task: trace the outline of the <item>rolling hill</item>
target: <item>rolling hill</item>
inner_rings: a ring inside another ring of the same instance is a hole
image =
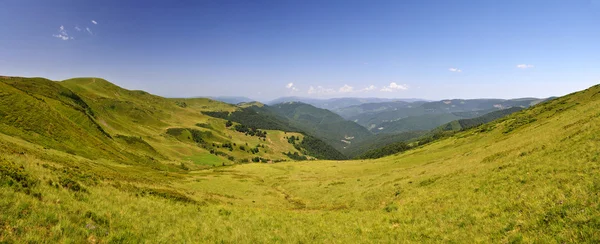
[[[436,129],[447,131],[451,131],[462,130],[470,128],[494,121],[494,120],[502,118],[516,112],[523,110],[523,108],[519,107],[513,107],[505,109],[490,112],[478,117],[467,119],[461,119],[450,122],[439,127]]]
[[[276,104],[268,107],[274,112],[284,116],[290,120],[296,128],[299,128],[304,131],[321,139],[341,152],[346,154],[346,148],[353,144],[357,144],[373,135],[363,127],[351,121],[346,120],[340,116],[328,110],[315,107],[311,105],[297,102],[286,103]]]
[[[243,124],[250,128],[267,129],[301,133],[305,136],[301,143],[297,143],[293,140],[287,141],[296,147],[305,154],[313,156],[322,159],[346,159],[347,157],[333,147],[337,141],[329,138],[342,138],[338,131],[329,131],[328,134],[324,134],[320,125],[314,124],[307,124],[303,125],[298,121],[293,118],[289,118],[279,112],[281,111],[269,106],[258,103],[245,103],[240,105],[235,111],[208,111],[202,112],[206,115],[236,122]],[[291,135],[286,137],[286,141]]]
[[[359,148],[363,150],[357,150],[353,157],[361,159],[372,158],[370,159],[379,158],[409,150],[416,147],[450,136],[459,131],[464,130],[485,124],[523,110],[521,107],[512,107],[510,108],[504,109],[488,113],[476,118],[455,120],[428,131],[405,132],[398,134],[377,134],[376,137],[381,137],[382,140],[375,142],[366,149],[365,147]],[[405,137],[401,139],[397,137]],[[385,138],[390,138],[386,140]]]
[[[167,99],[141,91],[132,91],[121,88],[105,80],[97,78],[79,78],[57,82],[39,78],[6,77],[1,80],[2,105],[0,109],[0,132],[46,147],[93,159],[109,158],[126,164],[147,164],[156,167],[171,167],[202,168],[219,165],[247,162],[258,157],[266,161],[277,160],[292,160],[283,153],[303,153],[288,142],[285,137],[293,135],[303,138],[299,133],[286,134],[276,130],[268,130],[265,136],[250,136],[226,127],[225,121],[205,116],[200,112],[213,110],[235,110],[237,107],[207,99]]]
[[[356,123],[344,119],[338,115],[328,110],[315,107],[311,105],[297,102],[290,102],[270,106],[258,103],[246,103],[238,104],[239,109],[233,112],[225,111],[215,111],[203,112],[207,115],[240,123],[257,128],[299,132],[308,135],[313,144],[319,146],[312,146],[304,153],[323,159],[342,159],[351,158],[373,149],[398,142],[406,141],[423,135],[427,131],[414,131],[398,133],[374,135]]]
[[[157,167],[171,164],[169,159],[156,159],[156,164],[141,163],[119,150],[148,155],[143,146],[130,149],[110,138],[93,124],[95,120],[113,138],[116,132],[144,133],[159,132],[141,138],[166,157],[175,157],[175,153],[165,153],[163,144],[183,145],[174,138],[159,135],[175,121],[180,121],[179,127],[190,128],[203,117],[210,126],[220,126],[225,121],[201,115],[202,108],[238,109],[228,105],[208,100],[165,100],[138,92],[107,89],[87,94],[76,87],[65,90],[48,81],[18,84],[20,78],[4,78],[0,84],[0,150],[0,241],[9,242],[227,242],[259,243],[270,242],[448,242],[527,243],[600,242],[600,176],[597,172],[600,168],[600,86],[541,103],[492,122],[459,132],[450,136],[396,155],[373,160],[283,162],[275,164],[250,163],[214,168],[186,170],[178,167]],[[154,99],[158,100],[130,111],[118,102],[123,97],[135,104]],[[212,131],[246,139],[222,126]],[[96,86],[86,79],[67,86]],[[74,153],[67,152],[76,142],[80,149]],[[155,114],[150,121],[131,121]]]
[[[370,114],[383,112],[388,111],[396,111],[399,109],[404,109],[416,107],[427,102],[425,101],[385,101],[383,102],[374,102],[366,103],[338,108],[333,110],[332,111],[347,119],[353,118],[358,116],[362,114]]]

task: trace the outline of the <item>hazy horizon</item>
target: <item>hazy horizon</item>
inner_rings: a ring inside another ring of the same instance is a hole
[[[0,74],[12,76],[34,76],[60,80],[76,77],[102,77],[126,89],[141,90],[167,97],[244,96],[260,102],[291,96],[323,99],[344,97],[413,98],[432,100],[451,99],[544,97],[561,96],[600,83],[600,31],[600,6],[596,0],[566,1],[382,1],[375,4],[360,1],[246,2],[179,2],[147,1],[143,4],[115,1],[93,2],[60,1],[6,1],[0,11],[1,30],[6,36],[0,40]]]

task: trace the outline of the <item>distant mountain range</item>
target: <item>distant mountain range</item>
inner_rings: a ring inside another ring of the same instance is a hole
[[[474,118],[485,114],[491,112],[513,107],[517,107],[526,108],[546,100],[537,98],[521,98],[517,99],[471,99],[467,100],[461,99],[453,99],[429,102],[420,101],[412,102],[404,102],[400,101],[377,103],[368,103],[332,110],[347,119],[353,121],[365,127],[375,133],[393,133],[422,130],[429,130],[454,120]]]
[[[216,97],[221,101],[235,104],[241,109],[233,113],[213,114],[214,116],[263,129],[271,129],[302,132],[324,142],[336,150],[326,149],[318,156],[328,158],[341,158],[333,151],[338,151],[348,157],[354,157],[363,153],[367,150],[398,142],[405,141],[418,137],[441,126],[450,127],[454,129],[460,129],[462,124],[475,124],[481,121],[489,121],[478,117],[495,112],[498,116],[487,116],[491,119],[506,115],[511,111],[529,107],[545,100],[536,98],[502,99],[453,99],[437,101],[427,101],[419,99],[352,98],[315,99],[296,97],[286,97],[273,100],[266,105],[243,97]]]
[[[246,103],[256,101],[254,100],[246,97],[240,96],[222,96],[212,97],[208,96],[210,97],[205,97],[210,99],[219,101],[234,105],[241,103]]]
[[[319,99],[297,97],[283,97],[271,101],[266,104],[273,105],[282,103],[295,102],[299,102],[312,105],[318,108],[327,109],[333,111],[341,109],[352,106],[355,106],[368,103],[378,103],[399,101],[406,102],[427,101],[424,99],[413,98],[399,99],[375,98],[351,98],[353,97],[343,98]]]

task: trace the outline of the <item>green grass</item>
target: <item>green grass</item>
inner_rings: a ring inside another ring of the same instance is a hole
[[[106,158],[129,164],[145,164],[155,168],[168,166],[178,165],[190,155],[209,155],[213,143],[266,144],[266,149],[259,156],[274,160],[291,160],[282,153],[298,151],[292,145],[272,143],[280,138],[271,135],[266,142],[224,128],[225,121],[203,115],[202,111],[233,111],[237,107],[208,99],[167,99],[140,91],[125,90],[100,78],[79,78],[56,82],[40,78],[3,77],[0,81],[0,93],[2,97],[0,104],[0,133],[15,136],[36,144],[92,159]],[[237,163],[255,156],[249,152],[236,151],[227,154],[233,157],[225,157],[227,164]],[[188,131],[176,136],[169,135],[169,129],[184,128]],[[201,123],[206,127],[197,127]],[[194,137],[190,132],[196,132]]]
[[[106,156],[93,159],[42,146],[15,135],[0,134],[0,169],[0,242],[201,242],[252,243],[291,242],[295,243],[416,242],[554,243],[579,242],[600,243],[600,152],[600,86],[540,104],[491,123],[458,133],[450,137],[401,154],[374,160],[285,162],[273,164],[251,163],[205,169],[180,170],[176,160],[157,160],[163,167],[144,164],[122,164],[119,158]],[[142,139],[157,149],[196,158],[193,148],[162,136],[147,136]],[[180,128],[192,128],[197,123],[206,123],[229,136],[231,132],[208,120],[180,123]],[[272,133],[271,145],[284,146],[274,139],[283,139],[282,134]],[[185,109],[193,109],[196,104],[190,101]],[[37,182],[24,185],[16,182]]]
[[[202,154],[200,155],[190,156],[186,158],[196,164],[214,166],[219,166],[223,164],[221,163],[227,162],[227,159],[222,158],[212,154]]]

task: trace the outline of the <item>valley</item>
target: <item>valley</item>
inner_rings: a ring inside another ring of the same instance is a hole
[[[15,242],[183,242],[396,242],[600,242],[599,170],[600,86],[501,114],[491,114],[474,121],[459,120],[436,129],[452,133],[405,151],[376,159],[344,160],[321,160],[331,154],[311,151],[322,147],[301,146],[304,139],[312,136],[302,125],[324,131],[332,129],[315,121],[326,118],[342,130],[345,122],[327,112],[299,103],[265,106],[258,104],[239,107],[207,99],[167,99],[143,92],[126,90],[99,78],[80,78],[57,82],[39,78],[3,77],[0,83],[0,207],[0,241]],[[289,151],[311,160],[296,161],[285,155]],[[316,145],[327,145],[328,136],[315,140]]]

